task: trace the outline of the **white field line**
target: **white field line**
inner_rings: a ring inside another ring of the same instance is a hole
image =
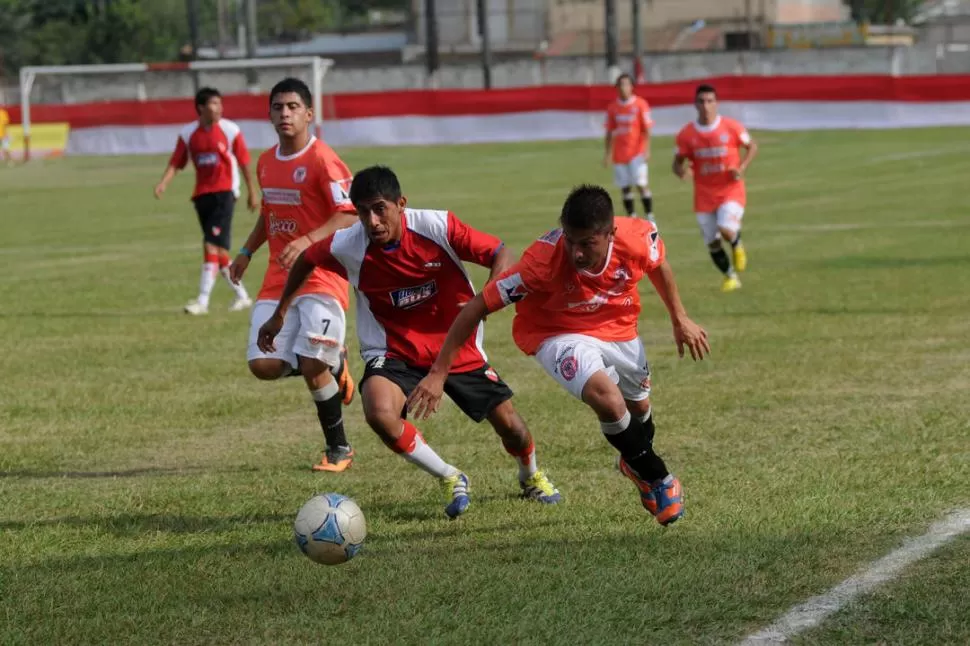
[[[823,594],[812,598],[794,607],[766,628],[750,635],[741,642],[741,646],[762,646],[766,644],[783,644],[796,635],[818,626],[826,619],[860,596],[871,592],[880,585],[896,579],[905,568],[924,558],[961,535],[970,531],[970,509],[962,509],[933,524],[923,535],[906,541],[904,545],[869,565]]]

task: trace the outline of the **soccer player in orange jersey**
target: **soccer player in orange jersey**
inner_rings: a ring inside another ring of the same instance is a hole
[[[241,283],[231,281],[228,269],[230,262],[231,228],[235,203],[240,193],[239,181],[240,171],[247,185],[249,209],[254,211],[258,205],[257,191],[250,172],[250,155],[240,128],[237,124],[223,117],[222,98],[217,89],[205,87],[199,90],[195,98],[195,107],[199,118],[182,129],[162,178],[154,189],[155,198],[161,199],[173,177],[191,161],[196,170],[196,182],[192,198],[203,234],[204,259],[200,280],[199,295],[184,307],[185,313],[193,315],[204,315],[208,313],[210,294],[220,273],[235,291],[235,298],[229,309],[234,312],[251,308],[252,302]]]
[[[649,105],[646,100],[634,94],[634,84],[631,75],[623,74],[617,79],[616,86],[618,98],[607,107],[604,167],[613,164],[615,184],[621,189],[625,210],[628,215],[636,217],[633,189],[635,185],[639,192],[646,216],[650,221],[654,221],[652,195],[648,183],[648,164],[650,157],[650,129],[653,124]]]
[[[347,364],[344,344],[349,285],[344,278],[324,269],[315,271],[294,299],[273,352],[262,352],[257,345],[258,330],[273,314],[285,286],[290,266],[305,248],[358,221],[347,192],[353,174],[330,147],[309,132],[313,119],[311,92],[301,80],[289,78],[278,83],[270,93],[270,117],[279,137],[279,143],[259,156],[256,173],[262,190],[262,206],[258,221],[231,268],[232,279],[240,280],[254,252],[268,240],[270,257],[263,284],[252,311],[247,357],[251,374],[262,380],[273,380],[296,374],[303,376],[310,391],[326,441],[326,447],[321,461],[313,470],[341,472],[352,464],[353,452],[344,432],[341,406],[351,403],[354,387]]]
[[[614,216],[610,194],[601,187],[587,185],[574,189],[565,202],[560,217],[561,227],[542,236],[528,248],[519,261],[491,282],[463,308],[455,320],[430,371],[409,397],[408,406],[418,420],[437,410],[448,371],[463,343],[487,314],[516,303],[512,337],[523,352],[536,357],[541,366],[569,393],[584,402],[597,414],[603,434],[619,453],[619,470],[637,485],[643,506],[664,526],[683,516],[683,503],[680,483],[653,449],[654,427],[649,400],[651,377],[644,347],[638,336],[639,283],[644,276],[650,279],[667,308],[673,324],[674,338],[682,357],[686,348],[696,361],[710,351],[706,332],[686,315],[655,224],[642,220]]]
[[[692,175],[694,180],[694,203],[697,220],[715,266],[725,275],[721,291],[729,292],[740,288],[741,284],[736,272],[743,272],[747,264],[746,252],[741,242],[741,226],[745,208],[746,196],[744,174],[756,155],[758,147],[744,126],[735,120],[719,115],[715,88],[709,85],[699,85],[695,93],[695,104],[698,116],[697,121],[687,124],[677,135],[673,171],[681,180]],[[722,238],[732,244],[734,267],[722,246]],[[746,150],[742,159],[740,149]]]

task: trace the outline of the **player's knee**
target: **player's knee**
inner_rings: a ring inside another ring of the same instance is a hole
[[[331,367],[326,363],[317,359],[302,356],[298,356],[298,366],[301,373],[308,383],[318,388],[324,386],[332,380]]]
[[[585,385],[582,392],[582,400],[593,409],[601,421],[615,421],[623,417],[626,411],[626,404],[619,389],[604,372],[600,371],[593,375]]]
[[[487,418],[495,430],[501,437],[506,438],[526,437],[530,434],[524,421],[519,415],[512,404],[511,400],[506,400],[491,410],[488,415]]]
[[[392,409],[386,402],[365,402],[364,409],[364,418],[369,427],[386,443],[393,442],[399,435],[402,424],[401,411]]]
[[[279,359],[255,359],[248,362],[250,371],[257,379],[269,381],[279,379],[289,372],[290,368],[289,364]]]
[[[719,231],[722,238],[728,241],[733,241],[736,236],[737,235],[735,231],[729,228],[719,227]]]
[[[642,418],[651,412],[651,404],[649,398],[637,401],[627,401],[627,408],[633,417],[638,418]]]

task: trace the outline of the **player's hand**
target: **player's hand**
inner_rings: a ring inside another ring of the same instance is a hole
[[[685,347],[688,349],[693,360],[703,360],[705,354],[710,355],[710,347],[706,332],[702,327],[695,323],[690,319],[686,317],[673,323],[674,338],[678,348],[678,353],[681,358],[685,357]]]
[[[293,240],[288,244],[284,248],[279,255],[278,262],[284,269],[289,270],[302,252],[312,244],[306,236],[302,236]]]
[[[741,180],[743,176],[743,170],[739,168],[729,170],[732,177],[735,181]]]
[[[260,201],[258,196],[255,190],[251,190],[249,193],[247,203],[248,209],[253,212],[257,211],[260,205]]]
[[[238,254],[230,266],[229,271],[230,279],[233,283],[238,285],[242,278],[250,262],[250,257],[244,254]]]
[[[426,419],[437,411],[442,398],[444,385],[447,375],[434,372],[429,372],[418,384],[407,399],[408,412],[417,420]]]
[[[681,181],[686,180],[693,176],[693,172],[691,166],[681,166],[679,172],[677,172],[677,175]]]
[[[160,182],[155,186],[154,191],[154,195],[156,199],[161,199],[167,187],[164,182]]]
[[[279,333],[283,326],[284,320],[284,316],[277,310],[260,328],[258,332],[257,345],[261,351],[268,353],[275,352],[275,345],[274,340]]]

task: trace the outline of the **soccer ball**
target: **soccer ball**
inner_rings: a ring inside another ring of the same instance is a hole
[[[328,565],[334,565],[346,562],[355,556],[360,549],[366,537],[366,523],[363,513],[354,501],[343,495],[335,493],[317,494],[305,503],[299,511],[294,523],[294,535],[296,543],[304,554],[315,562]]]

